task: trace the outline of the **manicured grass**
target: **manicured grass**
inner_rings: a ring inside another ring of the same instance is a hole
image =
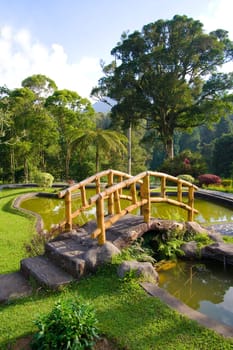
[[[169,308],[158,299],[147,295],[139,285],[139,281],[133,278],[119,279],[116,273],[117,263],[104,267],[95,274],[78,282],[58,292],[44,291],[36,285],[32,297],[23,298],[0,306],[0,349],[9,349],[9,344],[14,342],[17,338],[32,334],[37,330],[33,322],[39,314],[49,312],[58,298],[69,298],[73,296],[78,296],[84,300],[92,303],[96,311],[100,332],[110,339],[114,339],[120,349],[135,350],[152,350],[156,349],[177,350],[220,350],[233,348],[233,340],[226,339],[215,333],[182,316]],[[7,272],[15,270],[24,253],[22,249],[23,243],[30,238],[33,228],[34,221],[16,213],[10,206],[13,198],[26,190],[10,190],[1,192],[1,206],[0,210],[1,220],[6,226],[1,234],[1,243],[6,237],[7,232],[11,233],[11,240],[19,250],[18,256],[13,255],[13,250],[8,255]],[[0,244],[0,253],[2,256],[2,244]],[[3,249],[7,254],[7,244]],[[12,227],[9,231],[7,226]]]
[[[7,273],[15,271],[19,269],[20,260],[24,258],[26,253],[24,249],[24,243],[29,242],[31,237],[35,232],[35,221],[34,217],[25,214],[20,212],[12,207],[12,202],[15,197],[19,196],[24,193],[38,191],[38,189],[4,189],[0,191],[0,211],[1,215],[0,222],[0,257],[1,255],[0,264],[0,273]]]
[[[164,349],[168,350],[177,349],[209,350],[232,349],[233,345],[233,341],[225,339],[214,332],[201,327],[193,321],[191,321],[170,309],[158,299],[147,295],[141,288],[136,280],[120,281],[116,273],[116,266],[112,265],[101,270],[94,276],[84,279],[60,292],[53,293],[45,292],[34,293],[32,297],[19,300],[0,307],[0,348],[4,350],[4,346],[12,342],[18,337],[35,332],[36,328],[33,322],[41,313],[49,312],[54,304],[54,302],[60,298],[69,298],[73,296],[78,296],[86,302],[91,302],[95,309],[99,325],[100,332],[116,342],[120,349],[135,350]]]

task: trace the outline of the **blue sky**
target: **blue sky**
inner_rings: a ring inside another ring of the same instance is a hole
[[[99,62],[102,58],[108,64],[111,60],[110,51],[116,45],[124,31],[141,30],[144,25],[159,19],[171,19],[175,14],[186,15],[202,22],[207,32],[219,28],[228,30],[231,39],[233,40],[233,22],[231,18],[233,11],[233,0],[227,0],[84,0],[41,0],[37,1],[31,0],[0,0],[0,86],[5,85],[12,89],[20,86],[22,80],[33,74],[44,74],[53,79],[61,89],[65,88],[76,91],[83,97],[88,97],[93,86],[97,85],[98,80],[102,75]]]

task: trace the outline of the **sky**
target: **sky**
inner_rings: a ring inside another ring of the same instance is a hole
[[[233,7],[233,0],[37,0],[0,0],[0,86],[6,85],[10,89],[19,88],[24,79],[35,74],[43,74],[54,80],[59,89],[67,89],[75,91],[82,97],[90,98],[91,89],[98,84],[98,80],[103,76],[100,64],[101,59],[106,63],[110,63],[113,57],[109,54],[119,41],[123,32],[127,31],[131,33],[137,30],[141,31],[143,26],[159,19],[172,19],[175,14],[186,15],[202,22],[206,32],[220,28],[228,31],[230,39],[233,40],[233,23],[232,19]]]

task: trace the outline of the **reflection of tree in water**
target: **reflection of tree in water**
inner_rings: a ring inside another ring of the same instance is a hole
[[[169,270],[159,272],[160,286],[179,299],[194,309],[198,309],[201,301],[206,300],[210,301],[215,304],[217,304],[223,301],[225,293],[233,284],[233,269],[231,266],[225,271],[223,266],[219,264],[207,263],[209,264],[197,264],[189,262],[178,262],[175,267]]]
[[[232,301],[233,295],[233,289],[231,286],[226,292],[224,296],[224,301],[218,304],[213,304],[212,302],[208,301],[205,300],[200,302],[200,307],[198,311],[199,311],[220,322],[226,324],[230,326],[233,326],[233,305]]]

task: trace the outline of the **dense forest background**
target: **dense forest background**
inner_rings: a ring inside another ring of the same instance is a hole
[[[82,98],[75,92],[67,90],[57,90],[56,84],[50,78],[40,75],[36,75],[25,79],[22,83],[22,88],[10,90],[5,87],[1,87],[0,104],[0,143],[0,181],[5,182],[33,182],[36,172],[47,172],[53,175],[56,181],[73,179],[79,181],[93,174],[97,171],[112,168],[127,171],[128,167],[127,138],[127,131],[113,118],[111,111],[103,113],[95,111],[90,101]],[[195,177],[206,172],[213,173],[225,178],[233,177],[233,115],[221,118],[209,128],[204,125],[192,129],[185,132],[177,131],[174,138],[174,145],[175,155],[173,160],[167,160],[163,146],[159,136],[155,130],[148,128],[143,120],[132,129],[132,174],[136,174],[146,169],[168,172],[173,175],[189,174]]]

